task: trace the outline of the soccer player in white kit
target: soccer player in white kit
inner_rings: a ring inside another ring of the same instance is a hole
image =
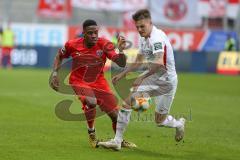
[[[163,31],[158,29],[152,24],[150,12],[145,9],[143,9],[136,12],[132,17],[135,23],[137,29],[141,37],[140,40],[139,53],[136,58],[135,63],[132,64],[121,73],[113,77],[112,81],[114,85],[115,84],[128,73],[138,68],[143,64],[144,60],[146,61],[148,68],[145,72],[136,79],[133,84],[133,89],[128,98],[124,101],[122,109],[118,112],[117,128],[115,138],[109,141],[105,142],[99,142],[99,145],[116,150],[121,150],[121,143],[123,139],[123,134],[129,122],[131,113],[132,111],[131,107],[134,102],[134,97],[142,93],[146,93],[153,97],[155,101],[156,106],[155,113],[155,121],[158,127],[163,127],[176,128],[175,140],[180,142],[183,138],[184,134],[185,119],[183,118],[176,120],[173,116],[169,115],[170,108],[174,98],[176,92],[178,80],[175,68],[175,64],[173,50],[171,45],[166,35]]]

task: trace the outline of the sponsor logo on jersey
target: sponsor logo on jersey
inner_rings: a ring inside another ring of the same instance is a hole
[[[154,50],[157,50],[162,49],[162,43],[158,42],[154,44]]]
[[[61,53],[64,54],[66,53],[66,48],[64,47],[61,48]]]

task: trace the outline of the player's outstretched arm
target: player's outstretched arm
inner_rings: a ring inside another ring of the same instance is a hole
[[[156,52],[158,53],[155,53],[155,57],[153,61],[151,62],[150,63],[149,67],[149,71],[141,77],[143,78],[143,79],[148,77],[157,72],[161,69],[162,71],[166,72],[166,69],[164,63],[163,56],[164,54],[160,52]]]
[[[113,61],[120,67],[125,67],[126,65],[126,61],[127,59],[124,53],[120,53],[115,56],[116,57]]]
[[[151,63],[150,61],[149,68],[148,72],[139,77],[134,81],[133,86],[134,88],[135,86],[135,89],[141,84],[144,79],[159,71],[160,67],[164,72],[166,71],[163,60],[163,53],[157,52],[159,53],[155,53],[155,57],[153,61]]]
[[[142,63],[144,58],[143,59],[143,55],[139,54],[138,54],[136,58],[134,63],[132,63],[122,72],[112,78],[112,83],[115,84],[121,79],[127,75],[127,73],[128,73],[138,68]]]
[[[56,55],[54,61],[53,67],[53,71],[50,84],[51,86],[54,90],[58,90],[59,85],[59,81],[57,76],[58,70],[60,67],[62,63],[63,58],[61,56],[61,52],[59,51]]]

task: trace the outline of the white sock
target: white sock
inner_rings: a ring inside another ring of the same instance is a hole
[[[160,124],[158,124],[159,127],[166,126],[164,127],[176,128],[182,126],[182,123],[174,118],[173,116],[169,115],[168,115],[164,121]]]
[[[116,128],[116,132],[114,140],[118,143],[121,143],[123,140],[123,134],[130,120],[130,116],[131,116],[132,109],[126,109],[122,108],[124,109],[120,109],[118,113],[118,116]]]
[[[88,131],[94,131],[95,130],[94,126],[93,128],[88,128]]]

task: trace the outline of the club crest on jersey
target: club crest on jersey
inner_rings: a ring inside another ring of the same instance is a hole
[[[66,48],[64,47],[61,48],[61,53],[64,54],[66,53]]]
[[[103,55],[103,50],[97,50],[96,53],[96,55],[100,57],[101,56]]]

